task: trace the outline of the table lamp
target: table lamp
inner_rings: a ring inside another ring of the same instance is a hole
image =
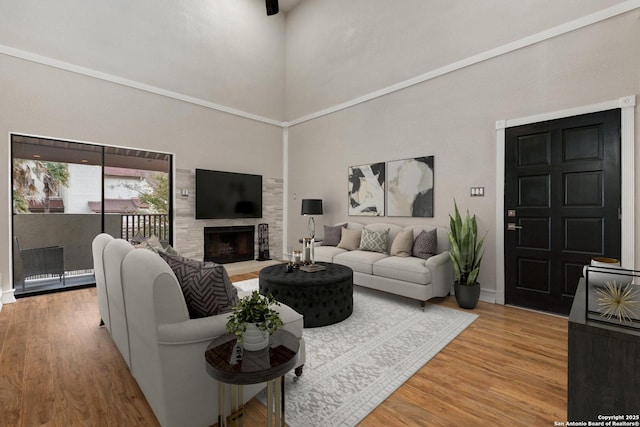
[[[313,238],[315,237],[315,223],[313,215],[323,215],[322,199],[303,199],[301,207],[301,214],[305,216],[309,216],[308,229],[310,237]]]

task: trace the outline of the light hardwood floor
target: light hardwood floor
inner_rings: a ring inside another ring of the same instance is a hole
[[[473,311],[479,318],[366,418],[360,426],[550,426],[566,419],[567,359],[567,319],[482,302]],[[95,288],[20,299],[18,303],[4,305],[0,314],[0,426],[70,426],[74,425],[101,426],[156,426],[157,421],[106,330],[98,326],[99,315]],[[245,426],[266,425],[264,406],[252,399],[245,409]],[[431,300],[430,302],[457,309],[454,297]],[[234,281],[258,277],[254,272],[232,277]]]

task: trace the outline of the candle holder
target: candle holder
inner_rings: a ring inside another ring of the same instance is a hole
[[[303,261],[305,265],[310,264],[311,262],[312,241],[313,239],[309,237],[305,237],[304,239],[303,237],[303,252],[304,256]]]
[[[293,263],[293,268],[298,269],[301,263],[301,258],[302,252],[298,250],[296,250],[292,252],[293,256],[293,260],[292,265]]]

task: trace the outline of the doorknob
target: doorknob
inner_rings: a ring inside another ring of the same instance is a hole
[[[514,231],[518,229],[522,229],[524,227],[520,226],[519,226],[514,223],[507,223],[507,230],[512,231]]]

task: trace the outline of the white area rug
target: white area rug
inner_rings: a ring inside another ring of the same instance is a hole
[[[365,288],[354,286],[354,312],[348,319],[337,324],[318,328],[307,328],[303,331],[306,342],[306,361],[303,374],[298,381],[293,381],[293,372],[286,376],[286,422],[291,427],[321,427],[355,426],[477,318],[475,314],[430,304],[423,311],[417,301]],[[242,290],[257,289],[258,279],[235,283]],[[256,396],[264,405],[267,400],[263,393]]]

